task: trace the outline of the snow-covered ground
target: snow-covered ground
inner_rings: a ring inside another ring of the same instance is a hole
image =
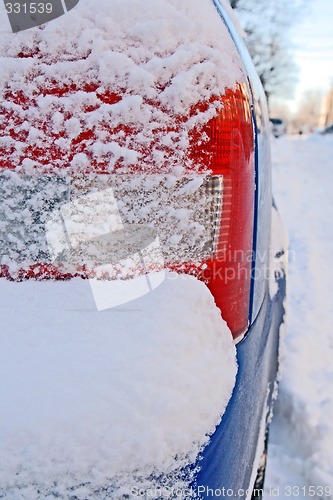
[[[270,434],[265,494],[265,500],[275,496],[281,498],[333,498],[333,309],[332,305],[333,291],[333,271],[332,262],[333,240],[333,198],[332,194],[333,178],[333,136],[326,137],[315,135],[307,137],[283,137],[273,142],[273,187],[277,204],[286,224],[289,236],[289,257],[288,326],[285,341],[285,368]]]

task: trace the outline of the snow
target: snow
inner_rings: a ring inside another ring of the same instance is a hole
[[[283,498],[288,497],[289,487],[294,487],[294,495],[303,498],[333,498],[333,427],[332,423],[333,407],[333,337],[332,333],[333,315],[332,303],[333,287],[333,270],[331,265],[333,242],[332,220],[333,202],[331,191],[333,180],[333,136],[314,135],[306,137],[281,137],[273,142],[273,185],[276,201],[288,230],[290,243],[289,252],[288,321],[285,341],[285,359],[283,379],[280,384],[279,396],[270,432],[266,481],[264,498],[268,500],[274,495]],[[304,489],[297,490],[297,486]]]
[[[93,0],[81,0],[74,10],[42,27],[0,37],[1,68],[0,91],[6,98],[5,108],[9,118],[5,126],[9,146],[13,147],[11,160],[16,166],[20,165],[24,156],[31,156],[29,148],[32,144],[46,150],[47,156],[43,159],[32,158],[38,163],[42,162],[45,168],[71,166],[71,148],[82,131],[93,130],[95,137],[85,142],[86,152],[97,162],[107,159],[107,169],[112,172],[116,165],[128,168],[141,159],[141,168],[161,168],[169,156],[168,167],[191,164],[186,157],[190,132],[214,116],[221,105],[220,99],[226,88],[234,88],[236,82],[245,82],[245,75],[227,30],[210,1],[148,0],[143,3],[138,0],[99,0],[97,9]],[[72,115],[64,122],[66,132],[62,149],[70,151],[56,159],[49,152],[50,135],[55,142],[65,115]],[[25,122],[32,123],[40,130],[46,127],[42,134],[29,135],[26,141],[11,141],[10,136],[18,136]],[[23,91],[28,103],[22,103],[15,93]],[[201,112],[193,110],[200,103],[209,103]],[[154,133],[154,145],[145,155],[145,149],[151,142]],[[116,126],[127,126],[126,137]],[[175,123],[185,117],[181,126],[175,131]],[[165,144],[168,139],[172,146],[166,149]]]
[[[82,485],[84,492],[76,498],[105,498],[101,492],[105,487],[113,491],[112,498],[123,498],[124,489],[137,485],[152,485],[150,474],[165,475],[175,488],[181,476],[180,469],[194,460],[219,422],[232,392],[237,369],[234,346],[230,332],[223,320],[207,287],[193,277],[168,273],[162,284],[151,293],[126,305],[97,313],[87,281],[76,279],[66,282],[32,282],[16,283],[0,280],[2,327],[0,337],[1,408],[0,419],[0,463],[1,477],[0,496],[7,499],[36,498],[39,490],[43,498],[52,493],[66,498]]]
[[[34,262],[52,262],[57,255],[53,248],[53,243],[57,250],[66,235],[55,227],[61,227],[60,214],[67,219],[66,225],[68,234],[88,232],[91,238],[95,236],[98,224],[96,213],[101,213],[102,200],[107,199],[108,216],[112,221],[113,230],[125,225],[130,228],[136,226],[153,230],[159,235],[162,251],[168,264],[190,262],[197,264],[208,258],[214,231],[214,220],[206,206],[217,206],[221,196],[220,188],[210,181],[206,174],[172,175],[148,174],[144,175],[140,174],[87,175],[83,178],[71,178],[71,184],[63,172],[59,175],[23,176],[8,170],[0,178],[2,193],[0,208],[2,215],[0,250],[1,263],[9,265],[11,276],[15,278],[22,269],[29,269]],[[75,262],[66,261],[61,269],[75,274],[77,267]],[[94,270],[95,260],[87,252],[84,256],[84,262],[90,270]],[[76,208],[87,200],[91,200],[88,213],[82,213]],[[119,220],[116,224],[109,207],[116,205],[115,211],[119,214]],[[129,240],[123,237],[122,241],[118,236],[118,245],[129,247]],[[110,260],[115,257],[115,252],[109,252]],[[99,202],[93,202],[94,195]],[[48,233],[52,233],[54,238],[50,238]],[[109,219],[107,226],[111,226]]]

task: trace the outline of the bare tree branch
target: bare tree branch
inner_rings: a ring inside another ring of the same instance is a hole
[[[290,28],[299,15],[300,3],[308,0],[299,0],[299,4],[285,0],[229,0],[231,5],[235,9],[246,35],[245,40],[264,88],[267,98],[274,95],[290,96],[293,92],[297,68],[293,60],[290,49]]]

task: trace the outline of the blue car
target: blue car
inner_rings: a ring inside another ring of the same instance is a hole
[[[26,318],[26,334],[56,330],[55,324],[67,325],[54,300],[77,319],[78,297],[82,297],[81,326],[84,330],[83,345],[90,334],[90,301],[77,283],[89,283],[99,315],[94,324],[102,338],[116,316],[127,318],[143,306],[143,297],[152,296],[161,309],[177,308],[171,292],[161,293],[166,276],[184,276],[210,296],[212,309],[199,311],[210,322],[220,321],[237,358],[238,370],[233,389],[226,389],[226,401],[221,403],[219,416],[207,425],[206,436],[195,454],[184,455],[177,475],[159,475],[158,468],[148,476],[155,488],[148,489],[137,466],[135,470],[136,485],[120,486],[107,469],[109,442],[105,431],[105,448],[101,445],[100,459],[104,461],[100,470],[97,457],[85,480],[75,480],[78,467],[68,470],[66,488],[62,486],[62,470],[50,447],[47,474],[40,484],[38,477],[43,457],[35,470],[32,459],[26,458],[31,471],[25,475],[16,447],[5,480],[0,480],[0,493],[6,498],[67,498],[262,498],[268,433],[279,378],[280,338],[285,319],[286,275],[286,245],[282,224],[271,193],[270,125],[265,94],[228,4],[221,0],[148,0],[143,3],[136,0],[82,0],[75,2],[44,3],[10,4],[2,14],[8,25],[2,36],[0,50],[3,61],[0,158],[0,282],[9,314],[5,329],[14,341],[20,322],[14,306],[20,304],[25,315],[34,299],[41,304],[32,318]],[[62,389],[51,384],[49,393],[44,386],[30,397],[28,388],[20,397],[8,397],[14,413],[16,403],[28,423],[43,396],[48,403],[41,407],[37,421],[47,423],[43,411],[53,406]],[[108,420],[103,401],[107,393],[96,383],[93,390],[103,398],[92,402],[88,413],[103,429]],[[179,334],[197,305],[190,303],[184,307],[184,323],[179,315]],[[120,352],[113,373],[120,387],[124,386]],[[79,383],[77,358],[60,359],[73,368],[75,383]],[[156,369],[156,394],[170,391],[173,384],[158,386],[159,373]],[[18,375],[5,366],[4,371],[17,390]],[[54,283],[66,283],[66,296],[48,287]],[[81,458],[89,455],[85,436],[77,453]],[[15,419],[8,417],[3,428],[15,433]],[[69,354],[75,341],[60,345]],[[47,367],[38,371],[47,386]],[[17,446],[8,436],[4,450]],[[127,397],[131,408],[131,396],[126,389],[117,401]],[[21,460],[34,448],[28,443]],[[132,398],[145,400],[144,390]],[[184,372],[184,397],[189,383]],[[81,412],[72,410],[79,425]],[[58,334],[49,343],[56,349]],[[173,366],[169,361],[170,374],[182,365]],[[194,353],[190,340],[185,352]],[[133,463],[141,462],[133,449]],[[27,355],[18,355],[25,367]],[[36,345],[45,345],[42,334]],[[11,346],[4,331],[4,345]],[[38,289],[24,287],[37,282]],[[31,357],[37,356],[31,343]],[[93,359],[86,352],[83,359]],[[39,388],[40,377],[34,379]],[[175,465],[179,457],[174,451]],[[115,316],[106,316],[113,309]]]

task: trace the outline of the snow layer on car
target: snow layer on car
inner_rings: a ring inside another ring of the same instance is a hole
[[[0,460],[1,478],[0,493],[7,498],[17,498],[18,490],[30,498],[37,498],[37,490],[44,497],[51,493],[65,499],[76,494],[76,488],[85,484],[83,498],[99,491],[112,491],[112,499],[137,483],[147,487],[150,475],[165,475],[174,487],[178,484],[179,468],[192,462],[219,422],[232,392],[237,369],[234,346],[230,332],[205,285],[192,277],[168,273],[164,283],[152,293],[125,306],[98,313],[95,309],[87,281],[77,279],[69,282],[34,282],[16,283],[0,280],[2,322],[0,362],[1,371]]]
[[[29,146],[50,149],[50,134],[65,131],[64,135],[57,139],[60,157],[50,157],[50,167],[71,165],[85,167],[89,162],[89,154],[96,159],[107,157],[110,172],[120,158],[123,168],[139,163],[144,168],[165,166],[167,150],[168,165],[174,168],[189,164],[186,155],[189,142],[189,133],[213,117],[220,106],[220,98],[226,88],[234,88],[236,82],[243,82],[245,78],[240,62],[230,37],[212,2],[199,0],[149,0],[142,2],[135,0],[100,0],[97,5],[91,0],[82,0],[71,12],[43,26],[12,35],[2,35],[0,50],[2,56],[0,84],[2,97],[6,97],[5,110],[14,114],[14,118],[7,123],[2,137],[2,146],[11,149],[12,160],[28,169],[39,163],[37,159],[29,157]],[[87,143],[86,151],[70,157],[65,155],[84,130],[92,130],[95,134],[93,140]],[[122,96],[121,101],[109,103],[102,97],[106,91]],[[170,130],[177,115],[186,118],[178,130]],[[114,132],[109,135],[102,126],[111,119]],[[205,109],[190,114],[192,108],[200,103],[207,103]],[[149,155],[144,157],[143,151],[152,141],[153,134],[155,146],[149,149]],[[29,106],[16,97],[18,93],[29,100]],[[126,135],[116,127],[120,124],[127,126]],[[41,123],[47,124],[47,129],[42,130]],[[22,134],[26,136],[24,141],[18,139]]]

